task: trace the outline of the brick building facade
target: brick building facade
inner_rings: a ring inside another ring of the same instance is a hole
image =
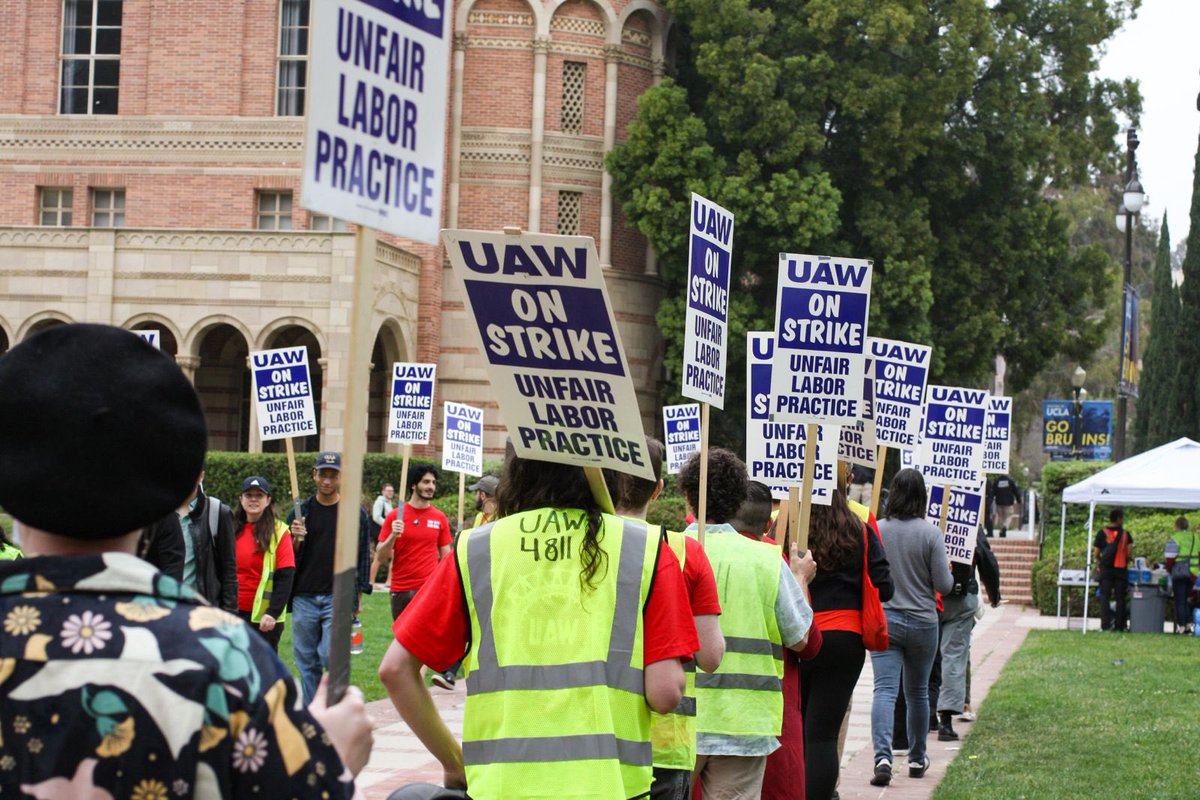
[[[209,416],[212,448],[256,450],[246,353],[270,347],[307,344],[318,390],[322,434],[298,447],[342,447],[344,406],[336,388],[345,376],[354,238],[339,221],[308,214],[300,197],[309,0],[0,0],[6,45],[0,52],[0,353],[49,324],[84,321],[163,330],[163,345],[195,381]],[[636,98],[662,76],[667,28],[665,13],[650,0],[462,0],[445,3],[453,18],[444,226],[577,233],[595,237],[648,429],[655,429],[662,347],[654,316],[662,291],[653,254],[640,234],[625,225],[602,162],[636,112]],[[439,248],[381,234],[376,254],[369,450],[385,450],[386,375],[393,360],[438,362],[440,396],[488,408],[487,456],[501,453],[504,433],[455,281]]]

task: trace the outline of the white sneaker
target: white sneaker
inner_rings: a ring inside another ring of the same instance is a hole
[[[959,720],[966,722],[972,722],[977,719],[977,715],[972,710],[968,710],[963,712],[964,713],[959,716]]]

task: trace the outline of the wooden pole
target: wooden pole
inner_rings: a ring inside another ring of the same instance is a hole
[[[457,529],[460,533],[463,529],[464,517],[465,489],[465,482],[466,478],[465,473],[460,471],[459,473],[458,490],[457,525]]]
[[[602,469],[598,467],[583,467],[593,498],[604,513],[615,514],[615,507],[604,478]]]
[[[402,509],[405,502],[407,502],[410,496],[410,489],[408,485],[408,475],[410,464],[412,449],[412,445],[407,443],[403,445],[402,456],[401,479],[400,477],[399,485],[404,488],[398,493],[401,499],[397,505]]]
[[[819,432],[817,424],[809,423],[806,428],[806,434],[804,468],[799,507],[799,517],[796,527],[796,540],[800,554],[808,550],[809,529],[811,510],[811,499],[813,484],[813,474],[815,467],[815,456]]]
[[[301,520],[301,500],[298,482],[298,475],[294,448],[292,438],[289,437],[284,439],[289,471],[290,485],[293,501],[294,519]]]
[[[376,231],[360,225],[357,232],[352,301],[350,311],[350,338],[346,361],[345,378],[344,445],[342,455],[342,477],[337,518],[337,534],[333,563],[333,605],[328,664],[329,677],[328,700],[331,705],[340,701],[349,685],[351,624],[358,605],[356,578],[359,542],[363,465],[366,446],[367,408],[369,400],[369,365],[371,354],[371,318],[374,293],[374,270],[376,255]]]
[[[403,524],[403,507],[410,497],[407,478],[412,449],[411,444],[405,443],[403,447],[401,478],[397,486],[401,487],[397,493],[397,517]],[[386,549],[382,543],[375,542],[375,551],[370,570],[370,581],[374,582],[380,565],[384,556],[394,552],[394,539],[390,530],[382,532],[387,543]]]
[[[887,454],[888,449],[887,445],[881,444],[877,448],[876,470],[874,480],[872,497],[870,507],[870,511],[874,516],[878,517],[879,508]]]
[[[950,502],[950,497],[951,487],[945,484],[942,488],[942,501],[940,507],[940,512],[939,527],[944,534],[947,530],[948,510]]]
[[[701,439],[700,456],[699,492],[697,514],[697,537],[702,548],[705,540],[705,526],[707,510],[708,452],[709,404],[703,401],[700,405],[700,433]]]
[[[783,548],[785,553],[788,552],[788,544],[791,531],[790,520],[790,508],[794,506],[793,498],[798,498],[798,489],[791,487],[788,498],[781,501],[776,518],[774,537],[775,541]]]

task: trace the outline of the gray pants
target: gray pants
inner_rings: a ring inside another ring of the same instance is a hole
[[[966,694],[966,675],[970,652],[971,634],[976,622],[974,614],[980,601],[979,594],[969,594],[961,597],[943,596],[944,610],[942,624],[941,650],[942,682],[938,700],[938,711],[948,711],[954,714],[961,714],[964,709]]]

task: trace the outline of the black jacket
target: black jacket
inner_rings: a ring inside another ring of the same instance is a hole
[[[981,529],[977,535],[974,563],[970,565],[952,561],[951,572],[956,585],[951,595],[979,594],[979,584],[976,578],[976,568],[991,603],[999,603],[1001,599],[1000,590],[1000,573],[997,559],[991,550],[987,535]]]
[[[370,579],[370,566],[373,555],[370,534],[370,516],[365,509],[360,506],[356,571],[356,588],[359,593],[366,594],[371,594],[373,590],[373,584]],[[307,518],[312,503],[316,502],[315,495],[311,495],[300,503],[300,513],[301,517]],[[300,568],[301,552],[304,546],[303,542],[298,544],[293,541],[293,545],[298,573]],[[285,523],[290,527],[295,519],[295,507],[288,511]]]
[[[233,614],[237,614],[237,597],[236,532],[231,509],[218,499],[204,494],[202,490],[197,493],[196,507],[188,513],[195,563],[197,591],[212,604]],[[217,529],[215,533],[210,528],[211,519],[210,506],[217,503]]]
[[[139,557],[151,564],[161,572],[178,581],[182,580],[185,556],[185,547],[178,516],[174,510],[165,517],[143,529],[139,539],[137,553]]]

